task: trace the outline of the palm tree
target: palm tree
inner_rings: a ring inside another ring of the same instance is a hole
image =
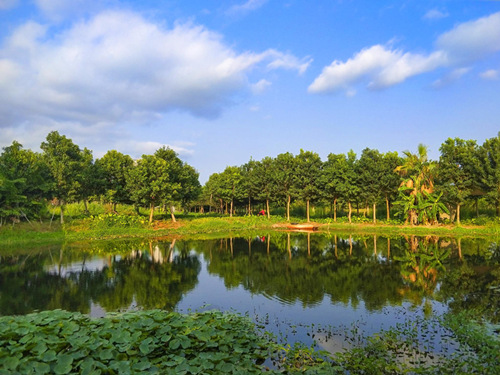
[[[419,143],[418,150],[418,154],[414,154],[408,151],[404,152],[403,164],[395,168],[395,171],[404,177],[399,189],[399,196],[398,201],[394,203],[401,207],[406,218],[405,222],[414,225],[420,222],[424,223],[431,222],[435,222],[438,213],[447,209],[443,206],[438,204],[439,198],[433,195],[434,189],[434,181],[437,164],[436,162],[428,160],[428,151],[425,145]],[[434,208],[429,210],[430,207]]]

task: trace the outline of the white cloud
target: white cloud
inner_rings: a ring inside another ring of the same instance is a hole
[[[256,83],[252,85],[251,84],[251,89],[254,94],[260,94],[267,90],[271,85],[271,84],[272,83],[265,79],[261,79]],[[0,73],[1,71],[1,64],[0,66]]]
[[[323,93],[334,92],[340,90],[345,90],[350,91],[351,85],[363,80],[368,80],[368,86],[375,89],[387,87],[402,82],[411,76],[425,72],[433,69],[441,63],[444,58],[441,53],[437,53],[426,56],[415,54],[407,53],[397,50],[392,50],[380,45],[375,45],[358,53],[352,58],[345,62],[335,61],[329,66],[324,68],[322,72],[309,87],[309,92],[314,93]]]
[[[18,0],[0,0],[0,10],[5,10],[10,9],[16,6],[18,2]]]
[[[167,111],[178,110],[209,118],[217,116],[240,90],[250,88],[246,74],[259,65],[268,69],[287,68],[302,73],[310,62],[271,49],[260,53],[248,52],[239,54],[223,43],[222,36],[201,26],[190,24],[179,24],[170,29],[149,22],[137,14],[126,12],[102,12],[91,19],[75,24],[52,38],[47,27],[31,22],[27,23],[16,30],[4,41],[0,56],[0,126],[9,126],[16,123],[35,123],[42,119],[60,122],[75,122],[89,126],[98,123],[114,124],[121,121],[147,120]]]
[[[435,82],[436,87],[459,78],[467,71],[464,66],[474,62],[500,50],[500,13],[496,13],[489,16],[476,20],[460,24],[450,31],[443,34],[436,40],[436,50],[428,54],[405,52],[380,45],[376,45],[362,50],[344,62],[336,60],[330,65],[324,68],[322,72],[309,87],[308,91],[312,93],[331,93],[343,90],[353,93],[352,86],[363,81],[370,88],[383,88],[398,84],[413,76],[432,71],[438,68],[454,68],[453,72],[442,80]]]
[[[458,80],[464,75],[470,71],[470,67],[465,67],[463,68],[458,68],[445,75],[444,77],[433,82],[432,86],[437,89],[442,88],[448,86]]]
[[[167,147],[173,150],[181,156],[190,156],[194,153],[193,148],[194,144],[185,142],[181,142],[181,144],[167,144],[159,142],[153,141],[132,141],[128,141],[118,142],[117,147],[122,152],[130,155],[134,155],[134,157],[138,158],[145,154],[148,155],[154,154],[157,150],[163,147]]]
[[[497,80],[500,76],[499,72],[498,70],[490,69],[479,74],[482,79],[489,80]]]
[[[467,22],[458,25],[453,29],[441,35],[438,39],[436,43],[437,48],[446,52],[450,60],[454,63],[459,64],[477,60],[495,52],[500,51],[500,12],[476,20]]]
[[[241,15],[255,10],[258,9],[264,5],[269,0],[247,0],[245,3],[232,6],[226,12],[226,14],[231,15]]]
[[[449,16],[450,15],[446,12],[443,12],[439,10],[435,9],[430,9],[423,17],[424,19],[433,20],[445,18]]]

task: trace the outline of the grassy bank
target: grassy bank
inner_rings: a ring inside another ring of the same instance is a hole
[[[227,236],[241,236],[258,234],[263,231],[286,230],[286,221],[283,217],[273,216],[271,218],[254,216],[236,217],[198,216],[190,215],[179,217],[176,223],[170,219],[156,220],[151,226],[144,217],[138,216],[107,214],[102,214],[96,216],[74,219],[63,225],[55,222],[49,223],[41,223],[35,222],[4,226],[0,228],[0,243],[4,246],[21,246],[25,244],[39,245],[69,241],[122,238],[129,237],[162,237],[166,236],[178,238],[187,237],[200,239]],[[334,222],[329,219],[316,220],[320,232],[333,232],[375,234],[391,237],[404,235],[462,237],[500,237],[500,224],[459,226],[453,225],[419,226],[411,226],[382,222],[376,224],[363,222],[357,223]],[[291,222],[303,222],[304,220],[292,218]]]

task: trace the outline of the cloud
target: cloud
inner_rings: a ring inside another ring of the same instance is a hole
[[[443,12],[439,10],[435,9],[430,9],[423,17],[424,19],[431,20],[435,20],[445,18],[449,16],[450,15],[446,12]]]
[[[437,48],[446,52],[451,62],[455,64],[466,63],[477,60],[496,52],[500,50],[500,12],[476,20],[467,22],[458,25],[453,29],[441,35],[438,39],[436,43]]]
[[[251,89],[254,94],[260,94],[267,90],[267,88],[271,86],[271,82],[265,79],[261,79],[256,83],[252,85],[251,84]],[[0,73],[1,71],[1,64],[0,66]]]
[[[187,142],[182,142],[179,144],[167,144],[159,142],[151,141],[129,141],[117,142],[117,148],[121,150],[126,150],[125,154],[133,155],[138,158],[145,154],[150,155],[154,154],[157,150],[163,147],[167,147],[173,150],[181,156],[190,156],[194,154],[193,148],[194,144]]]
[[[458,68],[445,75],[444,77],[433,82],[432,87],[439,89],[448,86],[458,80],[464,75],[470,71],[470,67],[466,67],[462,68]]]
[[[30,21],[17,29],[4,41],[0,54],[0,126],[9,126],[16,123],[36,123],[43,119],[60,122],[76,122],[88,126],[98,124],[115,124],[121,121],[144,122],[168,111],[181,111],[208,118],[216,117],[238,92],[250,88],[247,75],[259,66],[264,69],[292,69],[300,73],[307,68],[309,61],[271,49],[260,53],[250,52],[238,53],[226,45],[220,35],[201,26],[190,24],[178,24],[169,29],[151,22],[132,12],[109,11],[100,13],[93,18],[77,23],[53,36],[50,28]]]
[[[418,54],[404,53],[398,50],[391,50],[384,46],[376,45],[366,49],[362,50],[353,57],[345,62],[335,60],[331,65],[324,68],[322,72],[309,87],[309,92],[314,93],[326,93],[344,90],[351,92],[350,86],[364,80],[368,80],[368,87],[375,89],[384,88],[402,82],[411,76],[432,70],[439,66],[445,58],[441,53],[436,53],[426,56]]]
[[[0,10],[5,10],[10,9],[16,6],[18,2],[18,0],[0,0]]]
[[[245,3],[232,6],[226,12],[227,15],[242,15],[260,8],[261,7],[269,0],[247,0]]]
[[[432,71],[439,68],[450,68],[457,69],[436,85],[443,84],[453,78],[457,79],[466,72],[459,69],[500,50],[500,13],[496,13],[489,16],[458,25],[453,29],[441,35],[435,43],[436,49],[428,54],[406,52],[386,46],[378,45],[363,49],[345,62],[336,60],[323,69],[322,73],[315,79],[308,89],[309,93],[334,93],[342,90],[353,93],[352,85],[363,83],[370,89],[382,89],[403,82],[410,77]]]
[[[488,80],[497,80],[500,76],[499,71],[497,70],[491,69],[480,73],[480,77],[483,79]]]

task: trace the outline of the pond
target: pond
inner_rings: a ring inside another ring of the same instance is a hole
[[[393,238],[355,234],[270,232],[250,238],[232,237],[209,240],[174,240],[170,239],[101,241],[0,253],[0,315],[26,314],[36,310],[62,309],[82,312],[95,317],[103,316],[108,312],[159,308],[184,312],[211,309],[241,312],[288,343],[299,341],[309,345],[315,340],[318,346],[331,352],[349,347],[359,338],[410,320],[431,319],[447,311],[456,312],[467,309],[478,311],[491,322],[497,323],[500,319],[500,245],[485,238],[456,239],[412,236]],[[442,345],[444,332],[436,332],[434,346]]]

